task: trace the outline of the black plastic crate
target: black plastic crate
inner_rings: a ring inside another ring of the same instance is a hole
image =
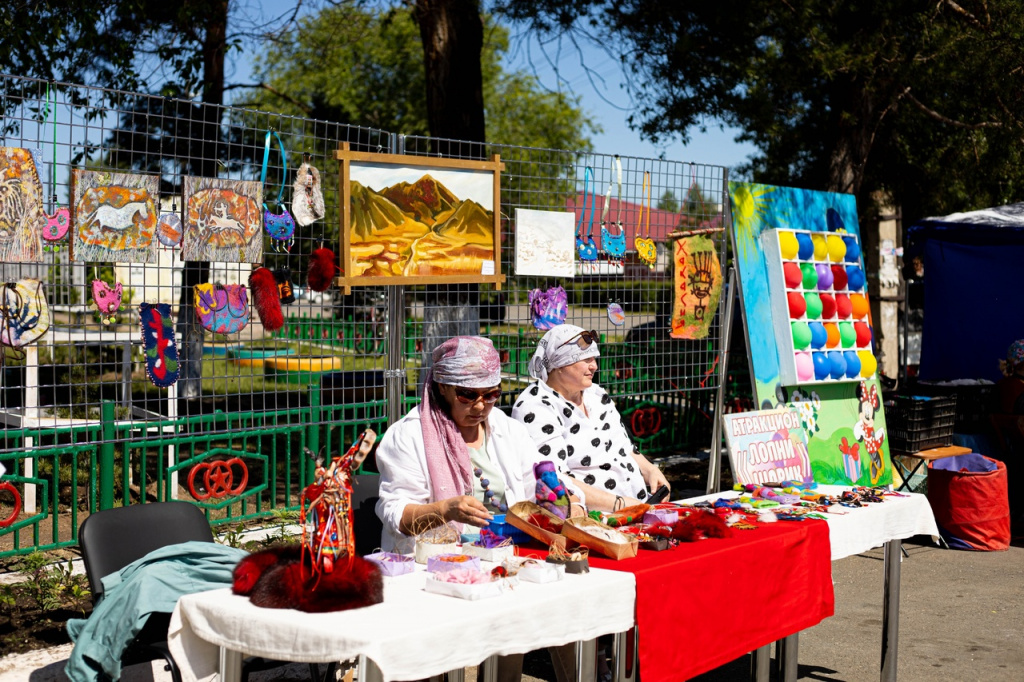
[[[885,401],[887,432],[891,450],[906,453],[910,453],[951,444],[956,421],[956,395],[945,397],[915,396],[895,396]]]

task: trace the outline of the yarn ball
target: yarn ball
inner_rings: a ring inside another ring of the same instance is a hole
[[[800,321],[795,321],[791,323],[791,330],[794,347],[801,350],[806,348],[810,345],[812,336],[811,332],[807,323]]]
[[[856,342],[856,334],[852,322],[840,322],[839,325],[840,338],[843,348],[853,348]]]
[[[852,309],[852,316],[856,319],[862,319],[868,314],[869,306],[866,297],[862,294],[851,294],[850,298]]]
[[[861,370],[860,374],[862,378],[869,378],[875,374],[877,367],[877,361],[870,351],[863,350],[856,352],[861,362]]]
[[[806,302],[806,312],[809,319],[817,319],[821,318],[822,306],[819,295],[816,293],[809,293],[804,295]]]
[[[856,291],[862,289],[865,283],[865,276],[863,270],[857,266],[847,266],[847,288],[852,291]]]
[[[818,349],[823,348],[827,341],[827,333],[822,323],[818,322],[812,322],[808,324],[811,336],[810,344],[813,348]]]
[[[838,294],[835,296],[837,316],[841,319],[849,319],[852,313],[852,304],[849,295],[845,294]]]
[[[817,286],[819,290],[826,290],[830,289],[834,281],[834,277],[829,266],[823,263],[815,265],[815,269],[817,276]]]
[[[800,265],[802,273],[802,283],[804,289],[812,290],[816,288],[817,282],[817,273],[814,265],[810,263],[805,263]]]
[[[843,351],[843,355],[846,362],[846,374],[847,378],[858,378],[861,370],[861,361],[856,351]]]
[[[795,362],[797,377],[798,381],[810,381],[814,376],[814,368],[811,353],[805,352],[799,352],[795,354]]]
[[[845,261],[851,263],[858,263],[861,255],[861,248],[855,237],[849,236],[843,238],[846,246]]]
[[[796,319],[804,315],[806,308],[806,303],[803,295],[795,292],[791,292],[787,294],[787,299],[789,311],[791,318]]]
[[[798,257],[802,260],[808,260],[814,255],[814,246],[809,235],[804,233],[800,233],[795,235],[798,242]]]
[[[856,339],[856,344],[858,348],[864,348],[869,347],[872,339],[872,332],[870,326],[864,322],[854,322],[854,327]]]
[[[788,262],[783,264],[783,270],[785,285],[788,288],[799,288],[802,282],[803,274],[799,265],[794,262]]]
[[[815,234],[811,236],[813,247],[814,258],[817,260],[824,260],[828,257],[828,252],[826,240],[824,236],[820,234]]]
[[[837,235],[829,235],[826,240],[829,259],[833,262],[838,263],[843,262],[847,252],[847,246],[843,238]]]
[[[840,265],[832,265],[830,269],[831,269],[833,276],[833,288],[838,291],[846,289],[848,284],[846,271],[844,266]]]
[[[779,246],[782,258],[787,260],[791,260],[797,257],[799,250],[799,244],[796,237],[791,231],[778,231]]]
[[[822,319],[830,319],[835,317],[836,313],[836,302],[833,294],[821,293],[819,297],[821,303],[822,309],[821,315]]]
[[[836,323],[825,323],[824,326],[826,333],[826,348],[836,348],[840,342],[840,332]]]
[[[838,351],[831,351],[826,354],[829,362],[829,371],[831,379],[840,379],[844,377],[847,369],[847,364],[842,352]]]
[[[814,378],[817,380],[823,380],[829,377],[830,373],[830,364],[828,359],[826,353],[822,352],[813,352]]]

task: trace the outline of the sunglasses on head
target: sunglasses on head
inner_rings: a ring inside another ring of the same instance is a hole
[[[588,331],[585,330],[578,333],[557,347],[560,348],[574,342],[578,345],[579,348],[585,350],[598,340],[598,333],[592,330]]]
[[[482,399],[485,404],[492,404],[498,401],[503,393],[501,387],[481,391],[460,387],[454,387],[454,391],[457,399],[460,403],[467,404],[473,404]]]

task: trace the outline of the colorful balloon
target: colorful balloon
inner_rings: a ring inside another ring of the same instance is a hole
[[[840,265],[832,265],[830,269],[831,269],[833,276],[833,288],[838,291],[846,289],[848,284],[846,271],[844,266]]]
[[[783,264],[783,271],[786,288],[799,288],[802,282],[803,274],[799,265],[794,262],[788,262]]]
[[[837,315],[839,319],[849,319],[852,313],[852,305],[849,294],[836,294],[835,298]]]
[[[815,260],[825,260],[828,255],[827,243],[825,238],[826,237],[820,234],[815,234],[811,236],[813,247],[813,252]]]
[[[849,236],[843,238],[846,248],[845,258],[846,262],[855,263],[859,262],[861,251],[860,246],[855,237]]]
[[[819,290],[826,290],[830,289],[833,283],[834,277],[830,268],[827,264],[815,264],[815,269],[817,276],[817,286]]]
[[[823,380],[829,377],[830,371],[830,364],[826,355],[824,352],[813,352],[814,378],[817,380]]]
[[[813,348],[818,349],[824,347],[827,341],[827,333],[822,323],[818,322],[810,322],[808,325],[810,331],[811,337],[810,343]]]
[[[827,348],[836,348],[840,342],[840,332],[836,323],[825,323],[824,326],[827,336],[826,345]]]
[[[808,260],[814,255],[814,246],[809,235],[805,233],[799,233],[795,235],[798,242],[798,257],[802,260]]]
[[[861,372],[860,374],[862,378],[869,378],[873,376],[877,368],[877,362],[873,355],[870,351],[863,350],[857,352],[859,358],[861,362]]]
[[[804,289],[812,290],[816,288],[817,282],[817,273],[813,264],[809,263],[800,264],[800,268],[802,272],[802,283]]]
[[[842,352],[838,351],[832,351],[827,353],[827,357],[829,362],[829,371],[831,379],[841,379],[845,375],[847,368],[847,364]]]
[[[811,332],[806,322],[798,321],[793,321],[791,325],[792,336],[794,347],[799,350],[805,349],[810,345],[812,336]]]
[[[822,306],[819,295],[816,293],[805,293],[806,308],[806,312],[808,319],[820,319],[822,310]]]
[[[843,351],[844,358],[846,362],[846,376],[851,379],[859,377],[861,369],[861,361],[856,351]]]
[[[855,322],[854,326],[856,338],[856,344],[858,348],[866,348],[870,346],[872,338],[872,332],[870,326],[864,322]]]
[[[796,236],[792,232],[779,230],[778,235],[781,257],[786,260],[791,260],[797,257],[799,246]]]
[[[812,380],[814,376],[814,366],[810,352],[799,352],[795,354],[795,362],[798,381],[804,382]]]
[[[851,294],[850,298],[852,309],[852,316],[856,319],[861,319],[868,315],[869,305],[866,298],[863,294]]]
[[[829,235],[827,238],[827,247],[829,259],[833,262],[838,263],[842,262],[847,252],[847,246],[843,238],[837,235]]]
[[[840,322],[839,325],[840,339],[843,348],[853,348],[856,343],[856,333],[852,323],[850,322]]]
[[[862,289],[865,283],[865,276],[863,270],[857,266],[847,266],[847,285],[849,290],[854,291]]]
[[[821,318],[824,320],[834,318],[836,314],[836,301],[832,294],[822,293],[819,296],[822,307]]]
[[[787,294],[787,299],[790,317],[794,319],[797,319],[804,315],[806,308],[806,302],[802,294],[795,292],[791,292]]]

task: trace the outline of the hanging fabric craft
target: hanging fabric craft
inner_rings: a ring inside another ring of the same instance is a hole
[[[266,182],[270,152],[271,135],[276,139],[280,150],[282,162],[282,170],[281,181],[276,200],[277,207],[282,213],[275,214],[270,211],[266,202],[263,203],[265,232],[272,238],[275,251],[289,253],[294,243],[295,222],[288,210],[282,203],[283,193],[287,175],[287,155],[282,140],[276,131],[268,130],[265,137],[265,148],[260,179],[261,186]]]
[[[607,308],[607,317],[612,324],[616,326],[622,326],[625,322],[625,312],[621,304],[613,301],[608,303]]]
[[[304,227],[324,217],[325,213],[325,205],[321,187],[320,172],[305,160],[298,169],[293,187],[292,213],[297,224]]]
[[[194,285],[194,307],[201,326],[208,331],[223,334],[230,334],[242,331],[249,322],[248,296],[245,285],[224,285],[208,283]]]
[[[621,160],[617,155],[614,160],[614,180],[610,182],[607,190],[601,218],[602,249],[610,260],[621,261],[624,257],[626,246],[626,239],[624,227],[621,219],[622,203],[622,179],[623,173]],[[617,185],[618,190],[617,197],[617,212],[615,224],[617,225],[618,234],[612,234],[608,227],[608,219],[613,185]]]
[[[311,254],[309,269],[307,273],[307,282],[312,291],[323,292],[330,288],[338,269],[335,263],[335,254],[331,249],[321,246]]]
[[[3,297],[0,309],[0,345],[12,348],[20,348],[37,340],[50,328],[50,318],[43,283],[37,279],[28,278],[5,283],[2,290]]]
[[[670,336],[677,339],[701,339],[707,336],[720,299],[722,284],[721,268],[714,243],[707,232],[677,238],[674,247],[674,297]]]
[[[567,315],[567,295],[565,289],[559,286],[550,288],[543,292],[539,289],[532,289],[529,294],[529,301],[533,325],[539,330],[546,331],[563,323]]]
[[[104,325],[110,325],[114,320],[117,312],[122,309],[123,293],[123,287],[121,283],[117,282],[112,289],[106,282],[95,278],[92,282],[92,297]]]
[[[252,293],[253,304],[256,309],[262,325],[266,331],[272,332],[282,328],[284,321],[279,293],[274,273],[267,268],[260,266],[252,272],[249,279],[249,287]]]
[[[291,278],[291,273],[289,267],[284,267],[274,271],[275,280],[277,284],[280,303],[283,305],[293,303],[296,299],[294,293],[294,287]]]
[[[49,168],[50,190],[50,207],[54,212],[44,214],[46,219],[40,236],[48,243],[43,247],[45,251],[59,251],[61,243],[66,236],[70,227],[70,212],[68,208],[59,206],[55,188],[56,156],[56,116],[54,111],[56,103],[56,93],[53,93],[48,84],[46,98],[46,121],[53,117],[52,161]]]
[[[158,241],[164,246],[170,248],[175,248],[181,244],[183,232],[183,224],[177,212],[176,202],[172,207],[172,211],[163,213],[159,217],[156,232]]]
[[[651,198],[651,179],[649,171],[644,171],[643,182],[643,195],[641,201],[640,217],[637,222],[634,246],[640,260],[653,270],[656,264],[657,250],[654,240],[650,236]],[[640,237],[642,224],[645,228],[646,237]],[[644,201],[646,201],[646,213],[644,209]]]
[[[169,304],[151,304],[143,302],[139,308],[143,347],[146,360],[146,373],[152,383],[159,388],[168,388],[178,380],[179,374],[178,352],[174,332],[174,323],[171,317]]]
[[[43,208],[43,190],[39,178],[35,161],[29,149],[0,146],[0,263],[32,263],[41,261],[42,247],[39,237],[39,225],[45,225],[47,221]]]
[[[593,172],[592,167],[586,166],[584,175],[583,207],[578,221],[576,240],[577,251],[581,260],[586,261],[595,261],[598,255],[596,244],[592,236],[592,231],[595,206],[594,205]],[[590,212],[586,232],[583,231],[584,223],[587,218],[587,205],[588,191],[590,199]]]

